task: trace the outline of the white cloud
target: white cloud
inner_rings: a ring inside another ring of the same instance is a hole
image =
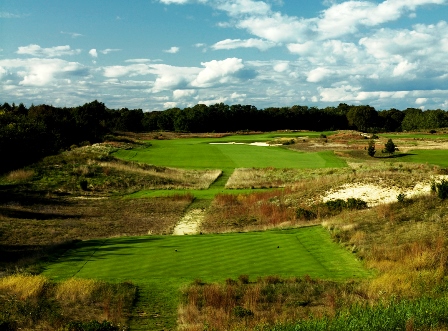
[[[62,46],[58,46],[47,48],[42,48],[41,46],[34,44],[29,44],[31,45],[18,47],[18,51],[15,53],[22,55],[40,56],[47,57],[56,57],[68,55],[73,55],[80,54],[82,50],[78,49],[72,50],[69,45]]]
[[[331,74],[331,71],[329,69],[321,67],[309,71],[311,72],[308,73],[307,81],[312,83],[316,83],[321,81],[329,75]]]
[[[13,18],[19,18],[23,17],[23,15],[10,13],[11,12],[6,12],[2,11],[1,13],[0,11],[0,18],[8,18],[6,19]]]
[[[320,34],[327,38],[332,38],[359,31],[357,26],[376,26],[383,23],[396,20],[409,11],[414,11],[419,6],[431,4],[443,4],[446,0],[386,0],[379,4],[369,1],[354,1],[352,0],[333,5],[323,12],[317,25]]]
[[[173,98],[176,100],[180,99],[189,98],[197,94],[197,91],[193,89],[188,89],[184,90],[174,90],[173,93]]]
[[[289,63],[285,62],[283,62],[275,64],[273,68],[274,70],[275,71],[281,73],[287,71],[289,68]]]
[[[108,66],[103,68],[104,72],[103,71],[104,76],[110,78],[114,78],[126,76],[130,76],[131,77],[141,75],[147,75],[152,73],[151,68],[149,65],[142,63],[138,63],[134,64],[125,66]]]
[[[188,0],[160,0],[161,3],[166,4],[184,4],[188,3]]]
[[[178,47],[172,46],[174,47],[169,48],[171,49],[165,50],[164,51],[164,52],[172,54],[175,54],[179,52],[180,50],[180,48]]]
[[[87,74],[86,68],[77,62],[69,62],[59,59],[45,59],[34,58],[30,59],[20,59],[0,60],[0,66],[5,71],[9,69],[15,77],[19,80],[18,85],[29,86],[46,86],[57,82],[59,83],[68,82],[65,77],[73,75],[76,76],[82,76]]]
[[[70,35],[73,39],[74,38],[82,37],[83,35],[79,33],[71,32],[67,32],[61,31],[61,35],[62,34]]]
[[[112,52],[117,52],[122,50],[120,49],[113,49],[107,48],[109,49],[105,49],[99,52],[106,55]]]
[[[421,105],[427,102],[428,100],[428,98],[417,98],[415,101],[416,104]]]
[[[264,51],[277,45],[272,42],[259,39],[251,38],[246,40],[236,39],[226,39],[219,42],[211,46],[213,49],[218,50],[226,49],[227,50],[239,48],[257,48],[260,50]]]
[[[178,67],[162,64],[154,64],[151,65],[153,73],[157,75],[152,92],[155,93],[166,90],[170,90],[183,89],[187,87],[195,78],[201,70],[200,68],[192,67]]]
[[[191,83],[192,86],[199,87],[207,87],[212,86],[216,84],[222,84],[227,83],[233,79],[235,74],[239,71],[244,68],[244,64],[243,64],[241,59],[235,58],[228,58],[221,61],[214,60],[209,62],[200,63],[205,67],[197,76]]]
[[[89,53],[92,57],[97,58],[98,56],[97,50],[95,49],[91,49],[89,52]]]
[[[164,110],[165,109],[176,108],[178,105],[178,103],[176,102],[167,102],[163,103]]]
[[[311,22],[314,20],[299,19],[295,17],[288,17],[279,13],[275,13],[269,16],[261,17],[256,16],[245,18],[237,23],[237,27],[239,28],[248,30],[251,34],[268,40],[276,43],[287,42],[296,42],[305,41],[312,37],[315,33],[311,27]]]
[[[145,63],[152,62],[152,60],[148,59],[129,59],[124,61],[127,63]]]
[[[237,16],[246,14],[255,15],[268,15],[271,10],[270,6],[264,1],[242,0],[229,0],[225,1],[219,1],[217,7],[219,9],[225,11],[232,16]]]

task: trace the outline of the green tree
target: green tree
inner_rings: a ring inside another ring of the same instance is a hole
[[[396,146],[392,140],[393,139],[389,139],[385,145],[385,147],[384,152],[386,153],[393,154],[395,152]]]
[[[375,146],[375,142],[372,140],[370,140],[368,144],[368,147],[367,152],[369,156],[374,157],[374,156],[376,152]]]

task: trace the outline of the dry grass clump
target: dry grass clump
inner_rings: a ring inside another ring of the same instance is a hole
[[[19,169],[9,172],[6,176],[6,180],[9,182],[18,182],[27,181],[34,177],[35,173],[34,170]]]
[[[55,283],[40,275],[35,276],[19,274],[16,274],[0,279],[0,325],[21,330],[62,330],[69,322],[76,321],[84,322],[95,321],[101,322],[106,319],[115,325],[126,325],[129,318],[136,294],[136,287],[129,283],[110,284],[102,281],[77,279],[70,279],[60,283]]]
[[[149,165],[134,163],[126,163],[123,161],[116,161],[114,162],[102,162],[97,165],[103,168],[103,172],[107,174],[113,169],[117,171],[134,173],[143,176],[151,176],[160,179],[159,185],[154,185],[154,187],[149,187],[145,184],[145,189],[156,188],[172,188],[170,189],[181,188],[206,189],[222,174],[222,170],[202,170],[204,171],[171,168],[159,167]]]
[[[328,316],[333,316],[338,308],[345,304],[359,302],[357,291],[358,285],[354,283],[340,284],[328,281],[313,280],[309,277],[284,279],[277,276],[260,277],[256,282],[246,282],[239,280],[227,279],[225,284],[204,284],[200,282],[195,282],[183,290],[183,302],[178,312],[179,329],[188,331],[203,330],[205,326],[213,330],[253,330],[262,325],[266,326],[297,321],[301,319],[307,319],[311,316],[319,317]]]
[[[239,168],[234,171],[226,184],[226,188],[231,189],[258,188],[263,188],[282,187],[289,186],[301,181],[331,175],[342,175],[351,173],[351,170],[347,168],[317,169],[288,169],[266,168]]]
[[[21,300],[25,300],[29,298],[36,298],[41,295],[45,289],[49,284],[49,282],[47,278],[43,276],[39,275],[34,276],[30,275],[24,275],[21,274],[17,275],[11,275],[0,279],[0,292],[5,292],[17,296]]]
[[[216,232],[245,231],[265,229],[276,227],[288,226],[309,225],[311,221],[301,219],[297,214],[296,201],[291,189],[287,189],[281,190],[275,190],[242,195],[226,194],[220,194],[215,197],[201,226],[201,231],[212,233]]]
[[[92,297],[94,292],[98,290],[101,284],[100,282],[90,279],[70,278],[56,286],[55,296],[57,300],[63,301],[68,304],[81,303],[85,303],[89,301]]]

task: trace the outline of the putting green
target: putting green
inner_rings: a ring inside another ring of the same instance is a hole
[[[257,167],[262,168],[268,167],[281,168],[337,168],[347,166],[346,162],[339,158],[331,151],[308,153],[298,152],[279,147],[269,147],[233,144],[210,144],[220,142],[227,142],[232,139],[227,138],[226,140],[216,139],[211,140],[202,138],[170,140],[162,141],[151,141],[152,146],[145,148],[129,150],[120,150],[114,154],[116,157],[155,165],[180,168],[203,169],[228,169]]]
[[[150,281],[156,279],[163,281],[170,279],[170,283],[176,280],[179,284],[199,278],[206,281],[222,281],[230,277],[235,278],[244,273],[253,277],[270,275],[289,276],[302,276],[307,274],[312,277],[324,279],[341,279],[366,277],[370,274],[353,255],[332,241],[327,231],[320,227],[311,227],[301,229],[213,235],[129,237],[87,241],[78,243],[74,249],[70,250],[56,262],[48,266],[44,274],[55,279],[63,279],[71,277],[92,278],[114,281],[123,280],[131,280],[137,283]]]

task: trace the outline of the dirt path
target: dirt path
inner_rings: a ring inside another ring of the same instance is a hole
[[[173,235],[186,235],[197,234],[200,226],[205,215],[205,209],[192,209],[187,212],[175,227],[173,231]]]

